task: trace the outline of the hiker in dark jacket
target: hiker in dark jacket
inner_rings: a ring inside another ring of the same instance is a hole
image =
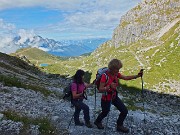
[[[102,126],[102,121],[108,114],[110,110],[111,104],[113,104],[120,112],[119,116],[117,120],[117,131],[122,131],[120,132],[128,133],[129,131],[129,129],[125,127],[124,127],[123,123],[128,113],[128,111],[126,107],[119,97],[118,97],[116,88],[117,88],[118,84],[119,86],[118,79],[129,80],[135,79],[142,76],[144,72],[140,71],[137,75],[126,76],[121,74],[119,71],[122,67],[122,64],[120,60],[116,59],[113,59],[109,62],[108,66],[108,70],[106,73],[106,75],[104,73],[102,76],[100,82],[99,91],[102,92],[106,92],[106,94],[102,94],[101,103],[102,112],[99,114],[95,122],[93,123],[100,129],[104,129],[103,124]],[[106,82],[106,76],[107,74],[108,76],[108,82]]]
[[[84,124],[83,122],[80,122],[79,117],[80,111],[83,110],[84,115],[85,125],[89,128],[92,128],[92,126],[90,122],[89,109],[89,108],[84,102],[83,104],[83,99],[85,98],[84,94],[86,90],[86,88],[92,86],[92,84],[88,84],[84,82],[84,76],[85,72],[82,70],[77,70],[74,76],[74,79],[72,85],[71,83],[72,98],[73,96],[72,102],[75,107],[74,118],[75,125],[79,126],[83,126]]]

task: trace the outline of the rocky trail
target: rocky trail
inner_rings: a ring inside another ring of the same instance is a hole
[[[68,126],[72,117],[75,108],[71,108],[70,102],[60,99],[54,95],[46,97],[42,94],[34,91],[21,88],[3,86],[1,83],[0,92],[0,111],[1,109],[0,118],[0,134],[3,135],[22,135],[22,129],[24,129],[24,125],[22,121],[15,121],[7,119],[5,115],[2,112],[10,111],[15,112],[32,119],[46,117],[50,120],[51,124],[56,128],[56,133],[53,134],[64,135],[68,134],[73,135],[101,135],[108,134],[106,135],[114,134],[112,135],[124,134],[116,131],[116,122],[119,112],[112,106],[110,112],[106,131],[97,129],[97,127],[93,124],[93,128],[88,128],[85,126],[75,126],[73,119],[68,130]],[[179,113],[180,105],[180,99],[178,96],[164,95],[160,95],[154,92],[150,92],[146,91],[145,94],[144,111],[138,110],[129,110],[129,113],[125,121],[125,126],[129,127],[130,131],[127,135],[180,135],[180,117]],[[94,108],[95,101],[94,100],[94,96],[88,96],[88,100],[83,101],[88,104],[90,108],[91,120],[92,124],[100,111],[100,94],[97,94],[97,102],[96,111]],[[41,135],[39,125],[31,124],[29,128],[24,131],[23,132],[28,135]],[[143,107],[143,102],[138,102],[135,106]],[[83,115],[81,111],[80,118],[83,122]],[[106,119],[104,119],[103,124],[106,125]],[[56,89],[57,91],[62,92],[62,89]],[[142,98],[141,97],[140,93],[138,98]],[[121,96],[122,100],[124,98]]]

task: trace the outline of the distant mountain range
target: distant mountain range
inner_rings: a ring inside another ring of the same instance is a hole
[[[105,42],[109,40],[109,39],[104,38],[92,39],[74,40],[68,40],[56,41],[52,39],[48,39],[48,38],[45,39],[40,36],[36,36],[29,38],[23,39],[22,41],[22,37],[18,36],[17,36],[11,42],[6,45],[5,45],[2,47],[0,47],[1,52],[6,53],[12,53],[19,49],[23,48],[32,47],[36,47],[51,54],[58,56],[77,56],[94,51],[98,46]]]
[[[66,40],[58,42],[54,42],[56,43],[52,45],[52,49],[51,47],[47,52],[53,55],[60,56],[78,56],[83,54],[92,52],[93,51],[99,46],[105,42],[109,40],[109,39],[104,38],[101,38],[97,39],[91,39],[75,40]],[[49,48],[47,45],[46,48]]]
[[[9,45],[4,43],[4,48],[0,47],[0,51],[8,51],[8,49],[23,48],[18,50],[10,55],[0,53],[0,134],[28,134],[32,133],[45,134],[70,134],[72,130],[79,135],[100,134],[103,132],[95,129],[75,128],[73,124],[67,130],[68,122],[64,117],[71,118],[73,113],[66,102],[62,102],[63,90],[69,82],[68,78],[73,76],[78,69],[86,70],[85,79],[93,81],[96,77],[97,70],[108,65],[109,61],[115,58],[122,60],[123,66],[119,71],[124,75],[137,75],[141,68],[145,69],[142,78],[139,78],[127,81],[121,79],[119,82],[118,92],[129,110],[130,114],[127,118],[126,123],[131,123],[130,129],[131,133],[142,135],[143,134],[153,135],[162,134],[179,134],[179,121],[180,117],[179,112],[180,90],[180,62],[177,61],[180,57],[180,13],[179,9],[180,1],[176,0],[162,0],[158,1],[152,0],[143,0],[142,3],[128,12],[121,20],[119,26],[115,29],[111,39],[104,43],[98,47],[100,40],[64,41],[56,41],[49,39],[44,39],[38,36],[27,39],[22,37],[16,37]],[[74,58],[58,57],[49,54],[46,52],[62,55],[67,51],[74,55],[82,53],[83,51],[92,49],[91,47],[97,48],[89,55],[85,57],[83,56]],[[87,92],[90,111],[94,111],[94,87]],[[117,116],[117,109],[111,112],[108,124],[114,125],[114,116]],[[100,99],[101,93],[97,93],[97,108],[100,108]],[[115,134],[112,126],[107,130],[108,134]],[[142,124],[143,119],[146,121],[146,125]],[[41,67],[42,64],[45,64],[49,66]]]
[[[102,44],[89,55],[85,57],[71,58],[65,59],[67,58],[56,57],[49,55],[47,55],[46,52],[62,55],[66,52],[65,49],[70,52],[70,50],[75,51],[69,54],[74,55],[81,52],[84,46],[87,45],[84,49],[88,50],[91,46],[87,43],[93,43],[89,41],[84,42],[76,41],[56,42],[53,40],[47,39],[43,39],[38,36],[36,40],[32,38],[25,43],[29,43],[32,47],[29,49],[26,48],[19,50],[12,55],[16,56],[25,56],[32,63],[37,66],[44,64],[48,64],[49,66],[41,68],[44,72],[63,75],[66,76],[73,76],[77,69],[82,69],[88,71],[92,74],[91,78],[94,79],[97,71],[100,67],[105,67],[111,59],[116,58],[120,59],[123,63],[124,67],[120,70],[124,74],[131,74],[136,75],[141,68],[145,69],[144,80],[145,84],[145,88],[150,90],[157,91],[161,93],[166,93],[179,95],[180,81],[179,77],[180,73],[179,66],[180,68],[180,63],[176,61],[180,58],[180,20],[179,11],[176,6],[179,2],[175,0],[169,2],[168,0],[164,1],[154,1],[154,0],[147,2],[145,1],[141,4],[129,11],[126,15],[121,18],[127,21],[120,21],[119,26],[115,30],[111,40],[106,41]],[[139,79],[132,81],[121,81],[121,83],[132,87],[141,88]],[[153,10],[158,11],[155,20],[152,16]],[[17,39],[23,45],[22,41],[26,40]],[[138,35],[142,35],[139,37],[133,37]],[[134,16],[134,21],[132,21],[133,17],[128,16]],[[35,47],[37,42],[38,43],[36,48],[32,48]],[[43,53],[43,49],[47,51]],[[169,18],[169,21],[164,18]],[[150,19],[145,18],[149,16]],[[161,24],[163,19],[165,21]],[[172,8],[173,4],[175,8]],[[150,11],[147,9],[152,9]],[[143,21],[141,20],[143,17]],[[83,43],[83,47],[81,46]]]

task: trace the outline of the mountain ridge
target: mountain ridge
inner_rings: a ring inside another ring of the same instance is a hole
[[[180,18],[177,18],[173,20],[173,21],[166,25],[162,28],[160,29],[161,30],[155,33],[148,38],[152,39],[156,39],[157,38],[158,39],[163,36],[167,31],[168,33],[169,28],[170,29],[176,24],[180,21]]]
[[[69,124],[71,118],[74,112],[74,108],[71,108],[70,102],[67,102],[62,99],[63,95],[63,88],[69,83],[69,79],[64,78],[63,75],[46,73],[41,71],[36,67],[30,63],[25,62],[14,56],[10,56],[6,54],[0,53],[0,93],[0,115],[0,134],[25,134],[29,135],[40,134],[58,135],[63,134],[78,134],[82,135],[95,134],[102,134],[103,131],[94,127],[90,129],[85,127],[75,127],[73,122]],[[134,87],[130,87],[126,85],[122,85],[118,91],[121,92],[120,97],[126,104],[129,110],[129,112],[124,124],[130,128],[130,132],[129,135],[136,134],[142,135],[146,134],[153,135],[157,133],[161,133],[168,134],[173,133],[177,134],[179,133],[178,129],[179,109],[178,103],[180,100],[179,96],[168,94],[164,94],[157,92],[153,92],[146,89],[143,90],[144,98],[141,98],[142,94],[140,90]],[[90,88],[88,94],[88,100],[84,102],[90,106],[90,115],[92,123],[100,110],[100,103],[101,93],[96,94],[97,98],[96,107],[97,110],[94,110],[94,104],[95,100],[94,93],[94,88]],[[105,133],[117,135],[120,133],[115,130],[116,117],[119,113],[116,108],[112,106],[112,110],[109,117],[108,127]],[[144,103],[146,106],[142,107]],[[142,124],[144,120],[146,123]],[[67,129],[68,125],[70,129]],[[165,128],[169,130],[164,130]]]
[[[116,27],[114,31],[112,41],[114,46],[117,47],[121,45],[127,45],[139,40],[148,38],[148,37],[154,33],[159,30],[170,22],[177,18],[180,18],[180,12],[178,9],[180,2],[176,0],[170,0],[172,1],[166,0],[161,1],[151,0],[144,0],[138,5],[134,8],[129,11],[123,16],[121,18],[119,26]]]
[[[161,92],[169,91],[169,93],[173,93],[179,95],[178,91],[179,78],[178,74],[179,74],[178,66],[180,66],[175,60],[179,57],[179,34],[179,20],[176,24],[157,40],[143,40],[139,41],[128,46],[120,46],[119,48],[115,48],[110,40],[106,42],[99,47],[92,53],[88,56],[81,56],[67,59],[62,61],[58,60],[50,62],[51,66],[42,68],[44,69],[42,70],[58,74],[58,73],[69,76],[68,75],[72,76],[77,69],[81,68],[92,73],[92,80],[94,79],[97,69],[101,67],[106,66],[108,62],[111,58],[118,58],[122,60],[123,64],[127,66],[122,68],[122,72],[135,74],[141,68],[145,68],[145,76],[146,88],[154,90]],[[129,87],[132,85],[136,87],[141,87],[137,82],[133,83],[128,83]],[[156,75],[160,75],[159,78],[155,77],[156,78],[151,78],[151,74],[152,75]],[[174,64],[172,63],[177,63],[171,69],[168,65]],[[48,63],[45,59],[42,63]],[[147,80],[148,77],[152,79]],[[171,59],[167,58],[171,56]],[[164,85],[163,87],[160,85]],[[166,78],[163,77],[166,76]],[[170,90],[167,89],[170,88]]]
[[[95,75],[98,68],[106,66],[109,61],[113,58],[117,58],[121,60],[125,66],[120,71],[126,74],[136,74],[141,68],[145,68],[145,76],[146,88],[152,90],[158,91],[164,93],[168,92],[172,94],[175,93],[180,96],[178,85],[180,80],[178,67],[180,66],[176,59],[179,58],[180,50],[179,46],[180,40],[180,34],[179,36],[180,29],[179,22],[180,24],[179,18],[173,19],[174,14],[177,15],[177,13],[173,13],[178,8],[175,8],[168,14],[164,16],[169,19],[168,15],[170,15],[170,19],[175,21],[170,22],[164,21],[162,26],[153,32],[148,35],[143,39],[135,40],[127,45],[122,44],[117,46],[116,44],[120,41],[117,37],[117,42],[115,38],[114,38],[119,30],[119,34],[127,35],[123,33],[123,31],[116,29],[112,37],[112,39],[104,43],[100,46],[93,52],[92,52],[90,56],[73,59],[69,59],[68,61],[64,61],[60,63],[57,63],[46,68],[50,72],[52,72],[72,75],[74,74],[75,70],[81,68],[87,71],[92,72],[92,81],[95,77]],[[122,81],[124,84],[128,84],[128,86],[140,87],[139,83],[135,81],[135,82],[131,83]],[[138,6],[131,10],[124,16],[122,18],[126,20],[125,17],[130,14],[130,15],[134,15],[134,9],[139,10]],[[169,10],[169,4],[173,4],[178,1],[173,1],[169,3],[167,5],[166,0],[161,3]],[[155,33],[160,33],[161,38],[160,36],[155,39],[148,39]],[[152,0],[152,4],[150,5],[144,4],[147,9],[154,9],[149,6],[154,6],[155,1]],[[161,14],[160,18],[163,18],[163,12],[167,13],[161,6],[162,10],[156,9],[156,11],[161,11],[162,16]],[[122,27],[123,23],[122,20],[120,24],[117,28]],[[61,70],[55,67],[62,67]],[[172,27],[167,28],[168,25]],[[158,2],[159,5],[161,2]],[[143,14],[147,14],[147,12]],[[176,86],[178,87],[171,87]],[[163,32],[160,31],[163,30]]]
[[[114,40],[109,40],[101,45],[88,56],[82,56],[65,59],[58,58],[48,54],[36,48],[32,48],[26,51],[20,50],[18,55],[22,55],[23,60],[16,56],[11,56],[0,52],[0,134],[7,135],[7,134],[32,135],[51,135],[72,134],[70,135],[108,134],[119,135],[120,133],[116,131],[116,121],[119,114],[118,110],[112,106],[109,116],[107,131],[97,129],[95,126],[91,129],[84,127],[74,126],[74,123],[69,124],[74,112],[74,108],[71,108],[70,103],[65,101],[62,99],[64,87],[71,81],[65,77],[72,77],[77,69],[82,69],[88,72],[92,80],[94,79],[98,68],[106,66],[111,59],[116,58],[121,60],[123,64],[120,73],[128,75],[137,74],[141,68],[144,68],[143,83],[143,90],[142,87],[142,80],[138,79],[130,81],[120,81],[120,86],[118,89],[119,96],[126,105],[129,111],[126,119],[124,125],[128,127],[131,131],[126,135],[152,135],[161,134],[168,135],[175,134],[180,134],[179,127],[180,123],[179,121],[180,117],[179,112],[180,104],[180,69],[179,71],[180,64],[178,60],[180,57],[180,26],[178,22],[161,36],[155,40],[151,40],[146,38],[130,42],[126,45],[120,44],[118,38],[116,47]],[[101,110],[101,106],[100,102],[101,98],[101,93],[94,94],[96,88],[87,89],[88,100],[83,102],[89,105],[90,116],[92,124],[95,119]],[[43,63],[47,63],[48,61],[52,64],[46,67],[37,67],[39,66],[32,63],[34,59],[39,60]],[[146,4],[153,5],[155,1],[153,0],[144,0],[145,9],[150,7]],[[167,0],[157,1],[159,3],[167,1]],[[83,116],[81,114],[79,119],[83,120]],[[107,125],[104,120],[102,125]],[[166,5],[160,5],[159,8],[161,8]],[[34,56],[33,52],[39,53]],[[159,28],[156,32],[160,32]]]
[[[27,37],[15,36],[13,40],[2,47],[0,47],[1,51],[1,52],[8,53],[13,53],[19,49],[24,48],[31,47],[35,47],[54,55],[59,56],[77,56],[81,55],[85,53],[89,53],[93,51],[95,49],[102,43],[110,39],[105,38],[83,39],[81,40],[66,40],[56,41],[52,39],[48,39],[48,38],[45,39],[40,36]]]
[[[0,53],[0,93],[0,134],[25,134],[29,135],[40,134],[58,135],[63,134],[78,134],[82,135],[95,134],[101,134],[105,132],[96,128],[94,124],[92,129],[84,127],[76,127],[73,122],[69,124],[71,118],[74,112],[74,108],[71,108],[70,102],[67,102],[62,99],[63,93],[63,89],[69,82],[69,80],[58,74],[53,74],[42,72],[36,67],[15,57]],[[142,94],[140,90],[134,87],[129,87],[125,85],[121,85],[121,88],[117,90],[121,92],[120,97],[126,104],[129,110],[129,112],[124,124],[130,128],[130,133],[127,135],[137,134],[142,135],[146,134],[153,135],[157,133],[170,134],[172,133],[179,134],[178,128],[179,124],[178,120],[179,118],[179,107],[177,103],[180,101],[179,96],[168,94],[164,94],[157,92],[153,92],[146,89],[143,90],[144,98],[141,98]],[[94,110],[94,104],[95,100],[94,93],[94,88],[90,88],[88,94],[88,100],[84,102],[90,106],[90,115],[92,124],[100,110],[100,103],[101,93],[96,94],[97,98],[96,107],[97,110]],[[119,133],[115,129],[116,118],[119,114],[118,110],[112,106],[110,114],[108,123],[108,127],[106,131],[107,134],[111,134],[118,135]],[[80,119],[84,119],[81,116],[80,114]],[[146,120],[146,124],[142,122]],[[146,106],[142,107],[144,103]],[[68,125],[70,129],[67,129]],[[168,130],[164,130],[165,127]],[[105,122],[103,122],[104,126]]]

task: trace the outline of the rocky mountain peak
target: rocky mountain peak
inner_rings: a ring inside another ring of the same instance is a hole
[[[172,1],[166,0],[160,0],[162,1],[154,0],[144,0],[137,6],[129,11],[121,18],[119,26],[114,30],[112,41],[114,46],[117,47],[121,45],[128,45],[138,40],[145,39],[146,39],[153,34],[158,31],[165,26],[170,23],[173,23],[174,20],[178,18],[179,20],[180,16],[179,17],[180,11],[177,9],[179,9],[180,3],[178,0],[170,0]]]

